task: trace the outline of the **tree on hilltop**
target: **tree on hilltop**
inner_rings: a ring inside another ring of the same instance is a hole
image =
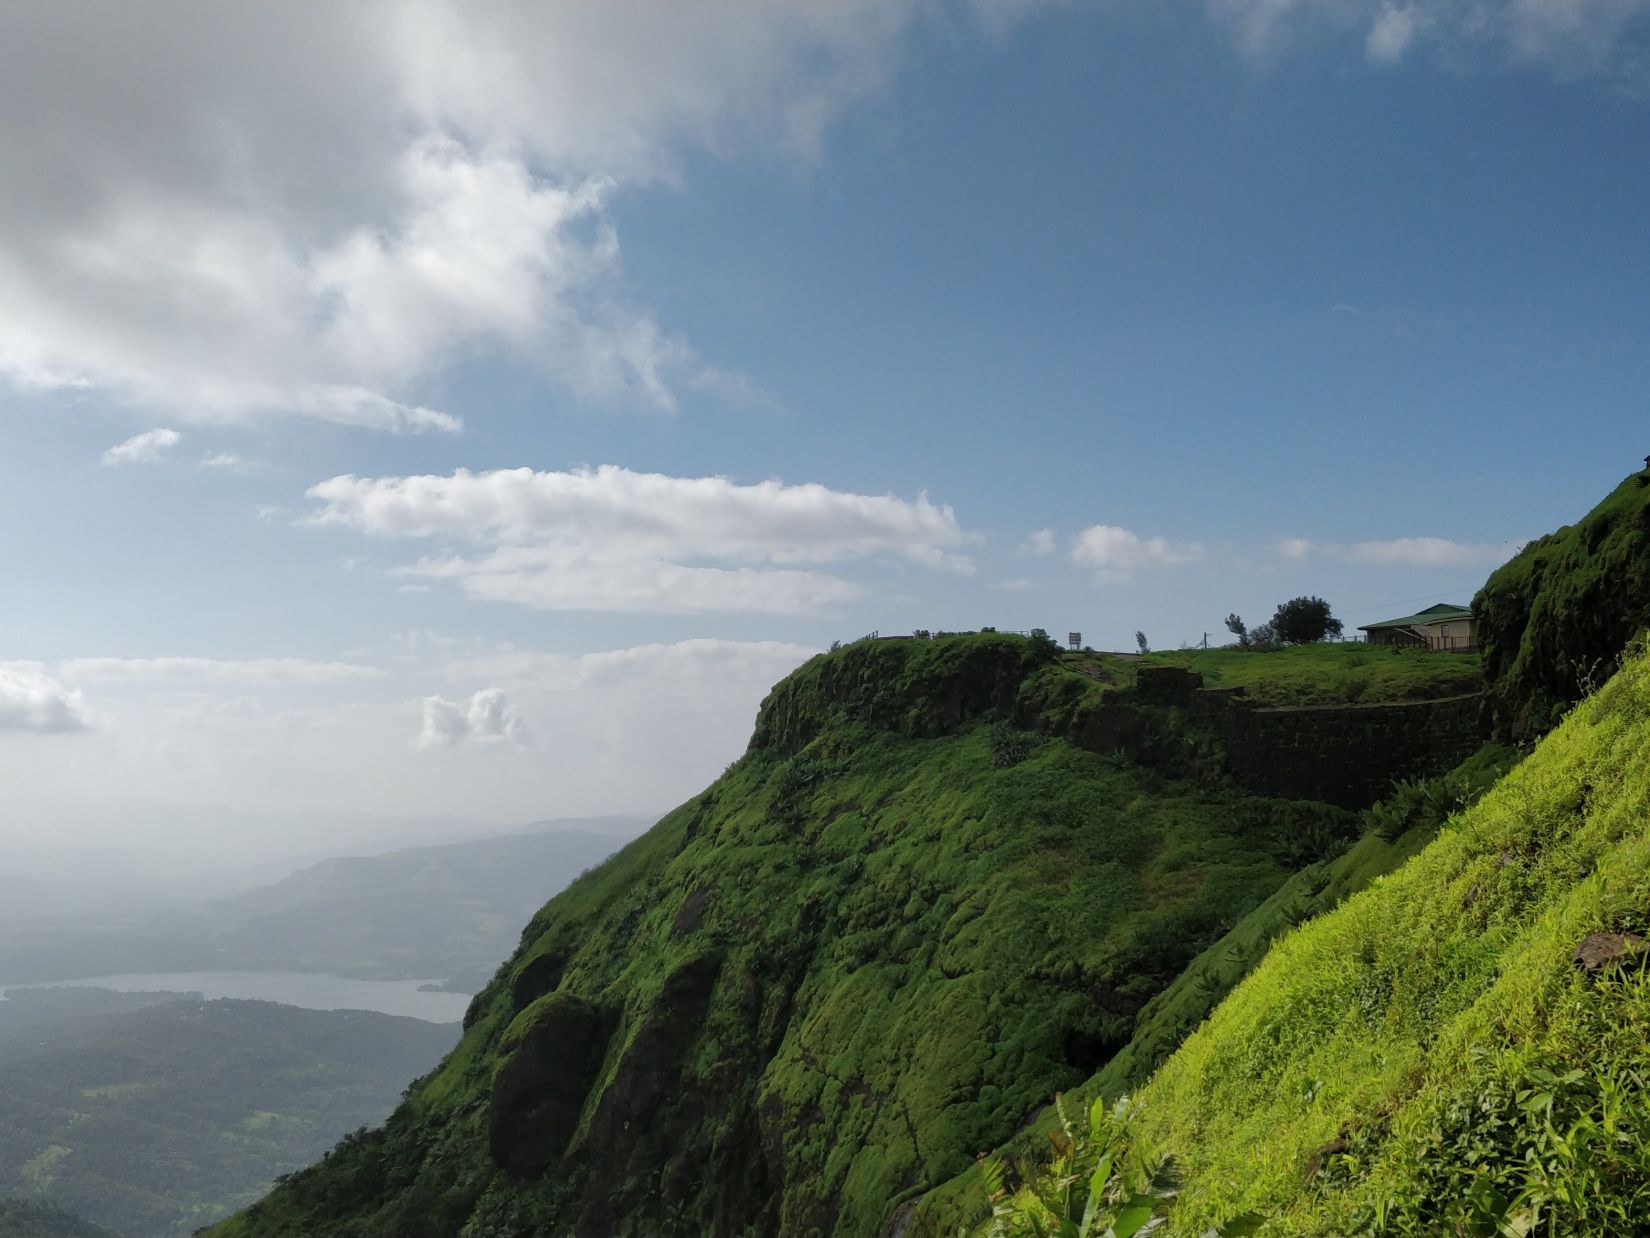
[[[1280,604],[1269,626],[1277,642],[1290,645],[1311,643],[1341,637],[1343,630],[1343,623],[1332,615],[1329,604],[1318,596],[1295,598]]]

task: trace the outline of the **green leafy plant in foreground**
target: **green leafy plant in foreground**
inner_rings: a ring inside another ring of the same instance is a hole
[[[1130,1165],[1127,1129],[1133,1106],[1126,1096],[1108,1107],[1102,1097],[1088,1108],[1086,1125],[1073,1120],[1061,1096],[1054,1100],[1060,1129],[1049,1133],[1054,1155],[1047,1164],[1019,1166],[1022,1184],[1016,1191],[1008,1188],[1009,1169],[999,1156],[980,1157],[980,1167],[990,1208],[988,1238],[1128,1238],[1148,1234],[1164,1224],[1180,1183],[1172,1156],[1159,1156],[1143,1165]],[[1261,1218],[1248,1214],[1209,1230],[1203,1238],[1236,1238],[1256,1232]]]

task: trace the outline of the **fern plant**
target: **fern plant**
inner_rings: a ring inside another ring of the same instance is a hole
[[[1132,1107],[1126,1096],[1108,1108],[1102,1097],[1089,1106],[1086,1124],[1074,1121],[1061,1096],[1054,1103],[1060,1129],[1050,1133],[1053,1156],[1045,1165],[1019,1165],[1020,1187],[1010,1190],[1008,1166],[996,1155],[979,1158],[990,1210],[987,1238],[1132,1238],[1150,1233],[1164,1224],[1180,1183],[1172,1157],[1164,1155],[1143,1165],[1129,1166],[1125,1134]],[[1245,1215],[1208,1232],[1203,1238],[1237,1238],[1257,1230],[1260,1218]]]

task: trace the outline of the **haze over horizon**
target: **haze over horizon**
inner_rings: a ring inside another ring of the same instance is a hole
[[[357,813],[491,823],[658,811],[696,792],[740,752],[767,687],[817,650],[872,630],[1045,627],[1107,649],[1216,640],[1229,610],[1258,623],[1287,596],[1322,594],[1349,627],[1471,594],[1522,541],[1577,517],[1649,451],[1650,307],[1650,0],[1252,0],[1084,5],[1048,0],[778,0],[772,3],[221,5],[74,6],[23,0],[0,19],[0,513],[8,602],[0,647],[0,834],[47,842],[167,837],[156,803],[225,810],[227,822]]]

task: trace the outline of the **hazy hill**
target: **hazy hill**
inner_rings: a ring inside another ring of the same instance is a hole
[[[86,1015],[0,1031],[0,1195],[43,1197],[133,1238],[184,1234],[260,1196],[275,1177],[312,1161],[351,1129],[384,1119],[409,1081],[430,1068],[453,1043],[456,1027],[363,1012],[318,1012],[259,1002],[185,1000],[125,1013]]]
[[[454,1235],[464,1233],[876,1234],[903,1201],[965,1169],[977,1151],[1006,1139],[1056,1088],[1077,1085],[1131,1041],[1140,1012],[1197,957],[1306,866],[1339,850],[1360,827],[1356,815],[1326,805],[1244,796],[1229,788],[1198,744],[1177,745],[1175,710],[1137,712],[1163,760],[1153,769],[1083,748],[1110,701],[1136,701],[1134,685],[1017,637],[989,635],[859,643],[807,664],[769,694],[748,753],[708,789],[537,913],[506,971],[476,999],[465,1041],[380,1131],[305,1174],[221,1230],[224,1235]]]
[[[550,895],[613,852],[620,841],[609,833],[540,828],[489,839],[396,851],[384,855],[323,861],[271,885],[189,909],[127,918],[44,920],[10,926],[0,945],[0,980],[16,983],[137,972],[221,969],[311,971],[384,979],[439,978],[466,992],[479,987],[516,945],[522,923]]]
[[[111,1231],[84,1221],[46,1202],[28,1199],[0,1198],[0,1238],[120,1238]]]

